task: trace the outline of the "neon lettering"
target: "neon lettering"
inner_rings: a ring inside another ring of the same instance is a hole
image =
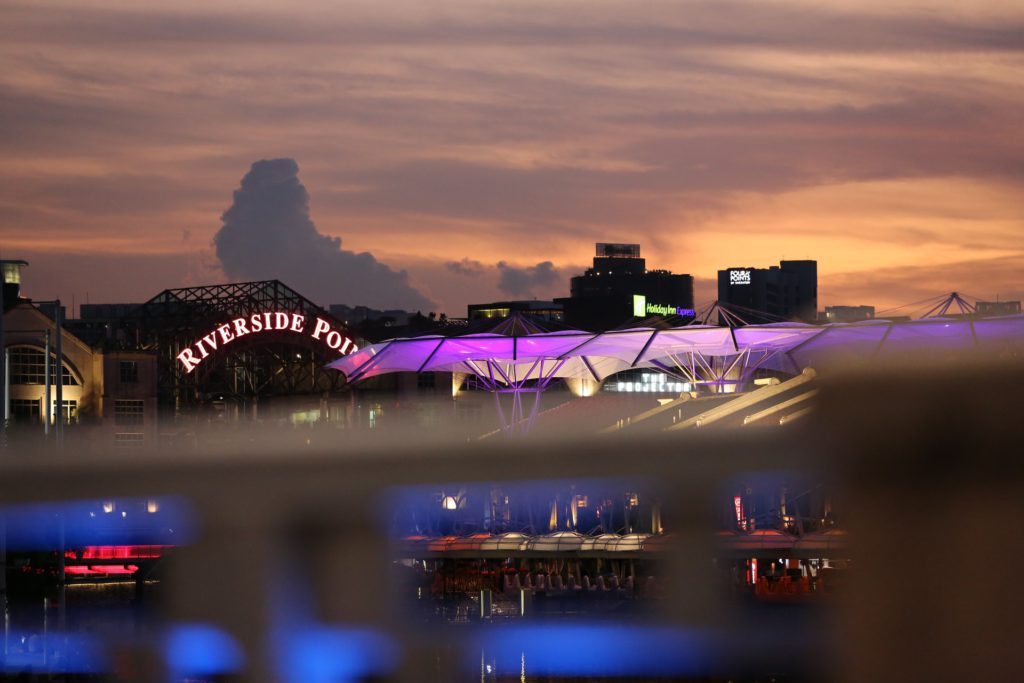
[[[177,356],[178,360],[182,362],[186,372],[189,373],[201,362],[201,358],[196,358],[190,348],[186,348]]]
[[[228,343],[234,339],[234,335],[229,331],[229,325],[225,324],[217,328],[217,333],[218,331],[224,344]]]
[[[277,331],[300,334],[306,334],[335,351],[342,354],[355,352],[359,348],[352,340],[337,330],[332,329],[330,322],[320,317],[316,317],[312,330],[307,331],[306,316],[300,313],[269,312],[251,314],[248,318],[240,317],[218,326],[178,354],[177,358],[186,372],[191,372],[205,359],[234,340],[255,333]]]
[[[321,334],[330,330],[330,326],[328,322],[319,317],[317,317],[314,327],[314,329],[311,335],[313,339],[319,340]]]

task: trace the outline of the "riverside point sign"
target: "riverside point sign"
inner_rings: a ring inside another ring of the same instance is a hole
[[[223,348],[238,339],[255,334],[270,332],[289,332],[309,336],[341,354],[351,353],[358,349],[351,339],[332,328],[331,323],[317,316],[311,329],[307,328],[307,317],[298,313],[274,312],[255,313],[247,318],[238,318],[217,327],[178,354],[177,359],[188,373],[219,348]]]

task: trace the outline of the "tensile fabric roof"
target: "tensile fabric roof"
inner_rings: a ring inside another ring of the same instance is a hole
[[[746,352],[754,365],[796,374],[806,367],[820,368],[842,364],[904,358],[940,358],[973,350],[990,357],[1024,354],[1024,314],[991,318],[934,318],[896,322],[883,320],[817,325],[781,323],[734,328],[694,325],[665,329],[640,328],[597,333],[570,330],[517,335],[491,333],[403,338],[366,346],[329,364],[353,382],[390,372],[409,371],[417,372],[440,371],[464,372],[490,378],[500,385],[555,378],[589,378],[599,381],[626,369],[686,367],[696,358],[735,357]]]

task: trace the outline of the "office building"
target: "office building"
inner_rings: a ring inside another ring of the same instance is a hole
[[[667,270],[648,269],[638,244],[597,243],[592,268],[571,279],[570,297],[554,300],[565,307],[565,323],[573,327],[594,331],[608,330],[635,322],[651,316],[694,318],[693,277],[687,274],[675,274]]]
[[[817,262],[812,260],[781,261],[780,265],[767,268],[735,267],[718,271],[718,301],[751,324],[787,321],[817,322]]]

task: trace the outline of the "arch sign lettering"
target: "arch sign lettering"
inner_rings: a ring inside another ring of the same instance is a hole
[[[282,331],[305,334],[341,354],[351,353],[359,349],[352,340],[333,328],[329,322],[317,316],[311,329],[307,328],[306,316],[296,313],[274,312],[255,313],[247,318],[238,318],[219,326],[178,354],[177,358],[188,374],[213,352],[228,345],[235,340],[254,334],[263,332]]]

